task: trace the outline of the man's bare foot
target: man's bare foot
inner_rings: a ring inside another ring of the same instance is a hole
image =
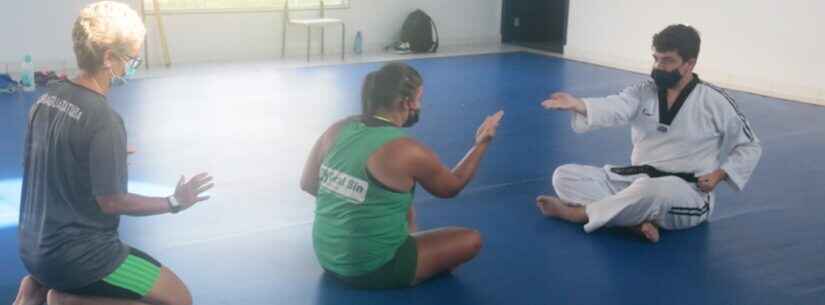
[[[21,280],[19,291],[13,305],[43,305],[46,301],[46,297],[48,289],[36,281],[29,275],[28,275]]]
[[[536,198],[536,203],[537,207],[544,216],[551,217],[559,218],[562,212],[562,209],[565,205],[558,197],[544,196],[543,195]]]
[[[557,197],[547,196],[540,196],[536,198],[536,205],[540,211],[544,216],[558,218],[576,223],[585,223],[589,220],[582,206],[570,206]]]
[[[633,228],[633,230],[644,237],[650,242],[655,243],[660,240],[660,236],[658,228],[653,224],[649,222],[646,222]]]

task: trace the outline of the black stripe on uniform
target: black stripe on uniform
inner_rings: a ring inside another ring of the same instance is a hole
[[[733,98],[723,89],[708,83],[704,82],[702,83],[720,94],[725,98],[734,110],[737,115],[742,122],[744,126],[743,128],[746,135],[752,143],[754,142],[754,138],[752,130],[748,121],[744,115],[739,109],[737,104]]]
[[[668,213],[673,215],[696,216],[702,216],[709,212],[709,194],[705,199],[705,203],[702,208],[679,207],[671,207]]]

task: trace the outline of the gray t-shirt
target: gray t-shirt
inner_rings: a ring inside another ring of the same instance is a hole
[[[24,151],[24,171],[19,228],[20,252],[21,258],[31,275],[46,286],[56,289],[72,289],[84,287],[111,274],[126,258],[129,248],[118,239],[119,216],[104,214],[96,201],[96,196],[128,193],[126,133],[122,118],[111,108],[104,96],[70,82],[64,82],[48,91],[31,108]]]

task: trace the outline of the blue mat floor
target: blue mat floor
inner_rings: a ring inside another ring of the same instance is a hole
[[[605,230],[586,235],[580,226],[542,218],[534,207],[535,196],[552,192],[548,176],[561,164],[629,163],[630,142],[629,129],[612,129],[576,136],[569,127],[570,114],[545,111],[538,105],[550,93],[561,90],[580,96],[604,96],[647,78],[643,75],[535,54],[519,52],[408,61],[425,77],[425,94],[421,122],[409,132],[433,149],[450,167],[465,154],[482,119],[502,108],[507,114],[475,180],[456,199],[439,200],[419,190],[415,202],[420,230],[455,224],[480,230],[485,240],[481,255],[455,272],[411,289],[366,292],[346,288],[324,275],[313,254],[311,239],[313,198],[299,191],[298,178],[312,143],[333,121],[360,111],[360,87],[363,77],[381,64],[346,65],[288,70],[240,69],[219,73],[137,80],[112,92],[109,100],[125,119],[130,141],[139,151],[130,160],[131,191],[166,196],[180,175],[208,171],[217,179],[212,200],[182,214],[143,218],[122,217],[122,240],[150,253],[178,274],[191,289],[196,304],[292,304],[772,304],[825,304],[825,127],[825,108],[731,91],[764,145],[763,159],[745,192],[737,193],[722,185],[711,221],[693,230],[664,232],[660,244],[649,244],[623,230]],[[36,95],[0,97],[0,228],[0,276],[0,304],[9,304],[25,271],[17,255],[15,220],[26,113]]]

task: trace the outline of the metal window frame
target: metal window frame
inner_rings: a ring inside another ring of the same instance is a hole
[[[221,9],[167,9],[161,8],[160,15],[176,15],[199,14],[222,14],[245,13],[256,13],[279,12],[283,11],[283,4],[277,4],[270,7],[253,8]],[[343,4],[331,5],[325,5],[325,9],[340,10],[349,9],[351,1],[349,0],[341,0]],[[290,11],[312,11],[317,10],[321,7],[318,5],[312,5],[314,6],[290,7]],[[155,14],[154,8],[150,5],[144,7],[144,14],[150,16]],[[139,0],[142,1],[150,1],[148,0]]]

